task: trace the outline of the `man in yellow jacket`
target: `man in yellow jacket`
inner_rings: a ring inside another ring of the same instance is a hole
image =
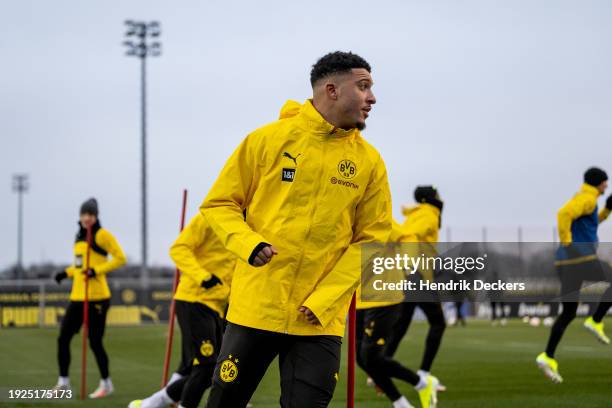
[[[205,391],[211,384],[213,372],[221,344],[224,325],[223,320],[230,291],[231,280],[235,265],[235,256],[226,250],[202,215],[197,214],[179,236],[170,249],[170,255],[181,273],[178,287],[174,296],[177,318],[182,332],[182,358],[181,367],[187,367],[174,374],[166,387],[146,399],[133,401],[129,404],[129,408],[161,408],[180,402],[180,407],[193,408],[198,406]]]
[[[120,267],[126,263],[126,258],[122,249],[112,234],[107,230],[101,227],[98,217],[98,202],[93,197],[83,203],[80,210],[79,228],[74,245],[74,260],[71,266],[57,273],[54,277],[58,284],[65,278],[73,279],[70,301],[61,324],[60,333],[58,340],[58,360],[60,373],[56,389],[70,389],[70,383],[68,374],[70,361],[70,343],[73,336],[78,333],[83,322],[83,303],[85,299],[85,280],[88,279],[88,302],[89,330],[88,335],[90,347],[93,352],[100,371],[101,380],[97,389],[88,396],[92,398],[102,398],[113,392],[113,385],[110,378],[108,357],[102,343],[111,294],[106,279],[106,274]],[[87,228],[91,228],[92,240],[88,261]],[[89,263],[89,269],[85,268]]]
[[[207,407],[244,407],[274,358],[278,355],[281,378],[281,405],[295,407],[325,407],[331,400],[338,377],[341,343],[349,304],[360,278],[360,245],[369,242],[386,242],[391,226],[390,196],[385,165],[379,153],[360,135],[375,99],[369,63],[356,54],[338,51],[325,55],[311,69],[312,98],[301,105],[294,102],[286,103],[279,120],[249,134],[229,159],[201,207],[201,211],[225,246],[238,257],[230,298],[228,325],[215,371]]]
[[[394,378],[413,385],[419,396],[421,406],[431,408],[437,405],[437,394],[441,386],[438,379],[429,373],[431,362],[439,345],[438,330],[440,318],[444,328],[444,322],[441,307],[437,315],[435,306],[421,301],[425,309],[432,314],[435,328],[431,337],[432,341],[420,370],[416,373],[394,358],[394,354],[409,325],[415,306],[415,299],[405,299],[403,292],[376,291],[373,283],[384,275],[372,275],[364,275],[358,292],[362,295],[358,297],[356,319],[356,335],[357,363],[368,375],[368,385],[375,385],[392,403],[394,408],[412,408],[411,404],[394,383]],[[413,247],[422,244],[432,248],[437,241],[442,203],[436,190],[431,186],[416,188],[415,198],[419,204],[421,211],[411,208],[404,208],[404,214],[410,217],[410,224],[407,219],[403,226],[393,221],[386,252],[377,254],[391,259],[404,249],[413,256],[417,256],[411,248],[403,248],[397,243],[405,242],[414,243]],[[391,272],[387,272],[382,280],[388,282],[398,282],[406,278],[404,270],[395,269]]]
[[[546,376],[557,384],[563,381],[558,369],[558,363],[554,358],[554,354],[566,328],[576,316],[581,286],[584,281],[607,281],[610,285],[604,294],[594,314],[583,323],[584,327],[595,335],[598,340],[605,344],[611,343],[604,331],[602,320],[612,304],[612,268],[609,264],[598,259],[597,255],[598,225],[608,218],[612,209],[612,196],[608,197],[604,208],[598,212],[597,200],[606,190],[608,183],[608,176],[603,170],[594,167],[587,170],[584,175],[584,182],[580,191],[558,211],[558,228],[560,245],[557,251],[555,264],[561,280],[561,289],[562,311],[551,328],[546,350],[537,356],[536,363]]]
[[[402,214],[406,217],[402,225],[394,223],[395,230],[392,234],[397,242],[401,242],[417,244],[424,249],[423,253],[437,253],[435,246],[438,241],[438,233],[441,226],[441,218],[443,207],[443,202],[440,197],[438,190],[432,186],[418,186],[414,192],[414,198],[418,205],[403,208]],[[424,351],[419,371],[417,373],[421,375],[428,375],[431,370],[432,365],[439,348],[446,326],[442,306],[435,293],[431,293],[431,298],[426,301],[418,299],[407,299],[402,305],[401,315],[392,331],[392,335],[387,344],[385,352],[390,357],[394,355],[411,322],[416,306],[420,307],[429,322],[429,330],[426,338]],[[420,270],[421,279],[433,280],[433,271]],[[445,387],[440,384],[437,390],[445,390]]]

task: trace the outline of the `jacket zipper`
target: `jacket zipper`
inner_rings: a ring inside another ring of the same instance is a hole
[[[315,196],[315,199],[311,208],[308,229],[305,236],[304,241],[305,245],[307,243],[311,232],[315,210],[317,205],[319,201],[319,198],[323,183],[322,177],[325,172],[325,157],[327,141],[325,138],[321,143],[322,145],[322,149],[320,170],[318,178],[319,182]],[[301,253],[297,266],[296,271],[291,289],[289,293],[289,301],[292,297],[293,292],[296,282],[298,273],[301,268],[303,261],[305,248]],[[288,334],[289,318],[287,318],[285,326],[285,334]],[[291,310],[290,312],[288,317],[290,317]]]

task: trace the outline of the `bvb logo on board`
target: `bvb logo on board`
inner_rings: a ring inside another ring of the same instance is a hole
[[[136,300],[136,293],[134,290],[130,289],[124,289],[121,293],[121,297],[124,303],[129,304],[133,304]]]
[[[357,169],[355,163],[350,160],[346,159],[341,161],[340,161],[338,165],[338,171],[341,176],[346,179],[350,179],[354,178],[357,173]]]

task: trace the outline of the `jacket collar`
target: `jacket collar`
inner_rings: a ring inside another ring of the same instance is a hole
[[[308,99],[302,106],[300,110],[300,116],[303,124],[311,131],[319,135],[328,136],[332,136],[340,138],[343,137],[356,137],[360,135],[359,130],[355,129],[346,130],[338,128],[326,121],[320,113],[316,109],[312,103],[312,100]]]
[[[587,194],[592,195],[597,198],[598,197],[601,195],[598,189],[595,187],[586,183],[584,183],[581,187],[581,188],[580,192],[587,193]]]
[[[79,231],[77,232],[76,241],[86,241],[87,239],[87,230],[82,226],[80,222],[77,222],[77,223],[79,227]],[[97,221],[93,224],[91,229],[92,233],[92,237],[96,237],[95,236],[97,232],[101,227],[99,220],[95,220]]]
[[[437,207],[436,206],[429,203],[420,203],[420,207],[421,206],[426,209],[427,209],[432,212],[437,216],[440,216],[441,212],[441,210]]]
[[[440,209],[433,205],[428,203],[422,202],[424,203],[419,203],[413,206],[409,207],[403,209],[403,215],[407,217],[416,212],[421,210],[425,210],[429,211],[433,213],[437,216],[440,216],[441,212]]]

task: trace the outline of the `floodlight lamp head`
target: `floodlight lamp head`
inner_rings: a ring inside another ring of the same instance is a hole
[[[136,29],[135,32],[138,37],[143,38],[146,36],[147,32],[147,28],[146,24],[142,22],[139,22],[135,24]]]
[[[161,55],[161,43],[157,42],[155,42],[151,44],[149,48],[149,55],[156,57]]]
[[[157,21],[153,21],[148,24],[147,30],[148,34],[152,37],[159,37],[161,34],[161,24]]]
[[[123,44],[124,45],[127,47],[126,54],[128,56],[132,56],[136,55],[136,44],[131,41],[124,41]]]
[[[136,30],[134,21],[132,20],[127,20],[124,22],[127,27],[126,36],[132,36],[136,34]]]

